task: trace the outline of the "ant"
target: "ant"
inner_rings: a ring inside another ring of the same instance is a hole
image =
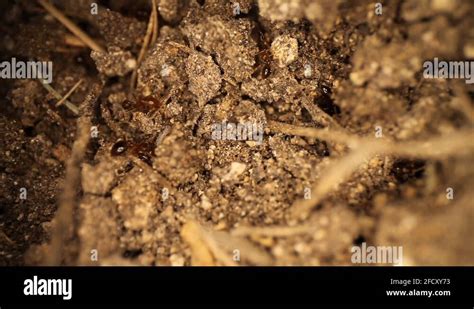
[[[271,73],[270,65],[272,56],[270,50],[266,49],[259,52],[256,56],[256,67],[252,75],[253,78],[258,78],[260,79],[269,77]]]
[[[265,35],[260,25],[256,24],[254,28],[252,29],[251,34],[252,39],[256,42],[258,47],[260,51],[256,54],[255,59],[255,69],[251,76],[254,78],[258,78],[260,79],[269,77],[271,73],[270,65],[272,61],[272,56],[270,48],[271,43],[269,39]]]
[[[154,155],[154,142],[149,139],[140,141],[135,143],[128,141],[120,139],[112,146],[111,151],[111,156],[118,156],[123,155],[127,153],[135,156],[150,166],[152,166],[152,158]],[[138,111],[147,114],[158,111],[163,105],[159,100],[152,96],[142,96],[135,102],[127,99],[122,102],[122,106],[125,110],[130,111]]]
[[[112,146],[111,153],[112,156],[119,156],[128,153],[135,156],[150,166],[152,166],[152,158],[154,155],[154,143],[147,141],[140,142],[136,143],[132,143],[124,140],[119,140]]]
[[[139,97],[138,101],[136,102],[131,101],[126,99],[122,103],[122,105],[125,109],[130,110],[134,110],[146,113],[157,110],[162,107],[163,104],[157,99],[150,95],[149,96]]]

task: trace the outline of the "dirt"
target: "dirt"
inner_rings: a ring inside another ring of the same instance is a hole
[[[435,58],[463,61],[474,59],[474,3],[469,1],[427,0],[380,1],[382,14],[377,14],[377,5],[372,1],[298,0],[157,0],[156,25],[152,24],[153,1],[97,1],[97,14],[92,14],[95,1],[51,1],[103,49],[93,50],[35,1],[1,2],[1,59],[53,61],[53,88],[63,97],[79,80],[83,80],[67,100],[79,108],[77,115],[35,79],[2,79],[0,86],[0,176],[0,265],[301,265],[351,265],[351,248],[364,243],[381,246],[403,246],[404,265],[474,265],[473,142],[472,136],[474,87],[461,80],[423,78],[423,62]],[[228,133],[216,139],[213,130],[223,124],[247,125],[245,138]],[[262,140],[252,139],[261,128]]]

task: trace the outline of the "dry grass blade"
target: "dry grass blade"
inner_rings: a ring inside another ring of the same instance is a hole
[[[15,242],[8,237],[2,230],[0,230],[0,234],[1,238],[5,239],[9,244],[13,245]]]
[[[48,84],[45,83],[41,81],[39,81],[41,85],[59,101],[63,99],[63,96]],[[68,108],[75,114],[77,115],[79,112],[79,111],[78,107],[66,99],[64,101],[64,105]]]
[[[213,253],[220,262],[227,266],[237,265],[233,260],[232,254],[235,250],[239,250],[240,256],[242,258],[254,265],[272,265],[272,258],[266,251],[258,247],[248,240],[242,237],[232,235],[227,232],[210,230],[204,229],[204,235]]]
[[[81,79],[71,88],[67,94],[56,103],[56,107],[57,107],[63,104],[74,92],[80,85],[82,83],[82,79]]]
[[[203,238],[203,233],[202,229],[198,223],[193,220],[188,220],[184,225],[181,230],[181,236],[191,249],[191,262],[193,266],[214,266],[214,259],[208,246]]]
[[[297,235],[304,234],[317,230],[318,226],[300,225],[298,226],[279,226],[257,227],[243,226],[235,228],[231,233],[232,235],[239,236],[260,236],[281,237],[285,237]]]
[[[76,25],[67,17],[60,11],[46,0],[38,0],[39,4],[45,9],[54,17],[60,22],[69,30],[81,40],[85,44],[93,50],[101,52],[105,52],[105,49],[102,47]]]
[[[158,36],[158,29],[159,25],[158,22],[158,18],[157,5],[156,0],[152,0],[152,9],[153,25],[153,29],[151,41],[151,45],[155,44]]]
[[[156,1],[152,0],[152,8],[147,28],[146,32],[140,52],[138,57],[136,66],[132,73],[130,84],[130,95],[135,88],[136,83],[137,79],[137,72],[140,65],[144,57],[150,43],[156,41],[158,29],[158,23],[156,5]]]
[[[81,48],[88,47],[84,42],[77,37],[73,35],[67,34],[66,36],[65,34],[64,40],[65,44],[74,47],[79,47]]]
[[[270,265],[273,259],[264,251],[245,238],[237,236],[221,231],[215,231],[202,226],[194,220],[188,220],[186,224],[182,227],[181,235],[191,248],[192,252],[192,265],[214,265],[214,258],[222,264],[226,266],[235,266],[239,265],[233,259],[231,254],[235,249],[239,250],[241,257],[256,265]]]

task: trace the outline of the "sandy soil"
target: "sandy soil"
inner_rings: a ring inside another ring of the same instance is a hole
[[[403,246],[403,265],[474,265],[473,155],[474,87],[460,79],[423,78],[423,62],[435,58],[460,61],[474,60],[474,3],[469,1],[428,0],[380,1],[381,8],[371,1],[312,0],[186,0],[120,1],[52,1],[56,8],[92,39],[93,45],[67,29],[51,11],[32,0],[1,4],[1,61],[16,59],[54,62],[53,89],[62,97],[81,80],[65,103],[57,106],[58,98],[37,79],[2,79],[0,86],[0,265],[351,265],[351,248],[356,245]],[[225,123],[227,135],[216,137],[215,129]],[[234,138],[232,124],[247,132]]]

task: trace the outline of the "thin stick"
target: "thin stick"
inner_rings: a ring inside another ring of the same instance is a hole
[[[84,44],[84,42],[77,37],[73,35],[67,34],[66,36],[65,34],[64,41],[66,45],[69,45],[75,47],[88,47],[88,46]]]
[[[152,10],[147,28],[147,31],[144,38],[144,41],[141,48],[137,62],[139,65],[143,59],[150,42],[152,34],[153,34],[153,30],[154,24],[153,26],[154,20],[154,14]]]
[[[47,91],[51,93],[56,99],[60,100],[62,97],[60,93],[58,92],[48,84],[45,83],[41,81],[39,81]]]
[[[153,20],[153,32],[151,40],[151,45],[154,45],[155,41],[156,42],[158,35],[158,26],[159,28],[158,20],[157,5],[156,0],[152,0],[152,10]]]
[[[71,236],[69,232],[73,221],[73,214],[76,203],[76,188],[80,182],[80,165],[84,157],[90,137],[90,131],[91,123],[90,118],[81,116],[78,120],[77,131],[77,137],[73,145],[71,155],[67,163],[65,185],[55,219],[55,223],[51,240],[51,253],[47,258],[46,265],[53,266],[59,266],[63,258],[63,251],[64,244],[67,240]]]
[[[105,49],[97,43],[88,35],[77,26],[73,22],[54,6],[45,0],[38,0],[39,4],[68,29],[90,48],[93,50],[100,52],[105,53]]]
[[[388,154],[416,159],[437,159],[453,155],[457,155],[460,156],[468,154],[474,151],[474,130],[470,129],[462,129],[464,130],[459,130],[421,141],[412,141],[386,144],[384,148],[382,148],[383,153]]]
[[[297,235],[306,234],[310,232],[315,231],[319,228],[318,226],[302,225],[297,226],[276,226],[258,227],[244,226],[238,227],[231,231],[231,234],[235,236],[259,236],[282,237],[292,236]]]
[[[1,236],[6,240],[7,240],[8,243],[12,244],[16,243],[8,237],[1,229],[0,231],[0,236]]]
[[[39,81],[42,86],[57,99],[60,100],[62,99],[62,95],[59,93],[53,88],[50,85],[45,83],[41,81]],[[65,100],[64,103],[64,105],[70,109],[73,113],[77,115],[79,112],[79,108],[67,100]]]
[[[66,165],[66,174],[64,183],[65,185],[60,198],[58,209],[55,215],[55,219],[50,244],[50,253],[46,258],[46,264],[50,266],[56,266],[60,265],[64,257],[64,247],[67,241],[73,236],[72,232],[74,229],[74,211],[78,205],[77,198],[77,188],[80,184],[81,176],[81,166],[89,143],[90,137],[91,119],[94,108],[94,104],[100,95],[103,85],[96,84],[92,86],[90,91],[82,105],[82,110],[81,115],[77,121],[76,139],[74,142],[71,153]]]
[[[358,144],[356,149],[340,159],[336,161],[323,171],[320,177],[321,181],[317,182],[311,190],[311,199],[301,199],[295,202],[291,208],[291,218],[298,219],[306,218],[310,211],[320,203],[328,194],[336,189],[340,184],[351,176],[364,161],[368,160],[377,155],[391,155],[401,157],[406,157],[416,159],[438,159],[453,155],[464,155],[474,152],[474,143],[470,142],[474,139],[474,130],[460,130],[422,141],[397,142],[398,143],[375,139],[362,141]]]
[[[151,41],[155,26],[155,20],[157,20],[156,16],[157,12],[154,8],[156,3],[153,0],[152,5],[152,9],[149,20],[146,33],[144,39],[143,38],[143,43],[138,57],[136,66],[132,73],[130,84],[130,95],[135,88],[137,79],[137,72],[140,65],[145,55],[146,51],[148,48],[150,41]]]
[[[181,230],[180,234],[185,243],[187,243],[191,250],[191,264],[194,266],[214,266],[215,264],[214,258],[211,251],[206,242],[203,235],[203,230],[201,226],[194,220],[189,219],[183,226]]]
[[[311,117],[315,122],[320,124],[326,127],[333,127],[331,128],[342,130],[342,129],[338,123],[329,115],[316,105],[311,102],[307,99],[303,99],[302,102],[303,107],[308,111]]]
[[[363,137],[348,134],[337,130],[319,129],[297,126],[269,120],[267,124],[271,131],[285,134],[318,138],[319,139],[345,144],[351,148],[356,148],[373,147],[380,150],[387,155],[395,155],[407,157],[424,159],[431,158],[437,158],[454,154],[472,151],[474,144],[466,142],[474,139],[474,131],[469,129],[459,130],[456,131],[420,141],[413,141],[393,142],[386,139]]]
[[[339,143],[346,144],[350,147],[355,147],[360,144],[363,140],[362,138],[342,132],[338,130],[332,130],[327,128],[323,129],[318,129],[314,128],[297,126],[280,122],[274,121],[268,121],[267,125],[270,129],[273,132],[299,136],[311,137],[333,142]]]
[[[82,82],[82,79],[80,79],[69,91],[66,95],[56,103],[56,107],[58,107],[62,105],[72,94],[79,86]]]
[[[335,162],[323,171],[319,178],[321,179],[311,189],[311,199],[300,199],[293,204],[290,211],[290,216],[295,219],[305,219],[312,209],[318,205],[329,193],[333,191],[344,181],[351,176],[356,169],[366,160],[373,156],[381,148],[374,145],[365,145],[368,147],[361,147]]]

